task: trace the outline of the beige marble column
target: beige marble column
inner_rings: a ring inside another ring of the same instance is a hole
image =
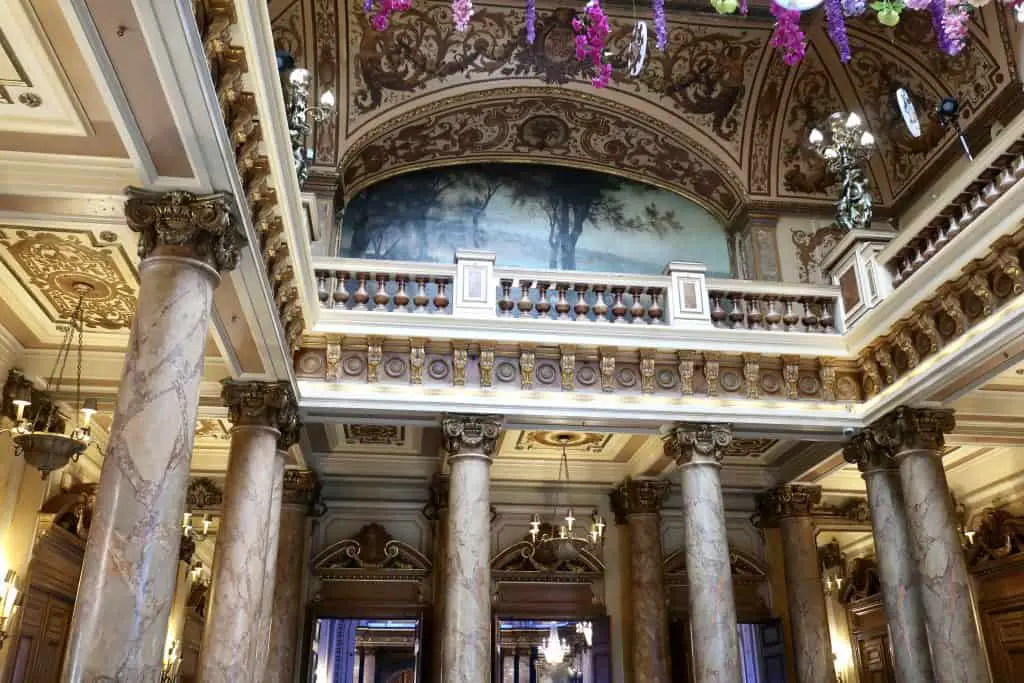
[[[612,500],[616,517],[626,517],[630,538],[630,557],[631,635],[632,651],[630,659],[633,683],[669,683],[668,632],[668,621],[665,597],[660,521],[660,510],[671,485],[666,480],[645,479],[628,479],[618,486]]]
[[[441,625],[445,623],[445,610],[446,564],[448,525],[448,503],[449,483],[447,475],[437,474],[430,483],[430,501],[424,509],[424,515],[431,521],[434,534],[434,573],[432,602],[433,606],[432,624],[430,640],[430,669],[426,680],[432,683],[439,683],[444,680],[442,654],[442,639],[438,634]]]
[[[857,464],[865,481],[872,523],[875,551],[897,680],[908,683],[935,680],[929,655],[929,645],[921,596],[908,530],[905,505],[897,469],[889,451],[874,441],[869,432],[862,432],[843,447],[846,461]]]
[[[735,601],[723,498],[719,472],[724,450],[732,440],[731,427],[722,425],[692,424],[675,427],[666,441],[666,452],[676,458],[680,468],[686,565],[689,587],[689,616],[695,683],[740,683],[740,674]]]
[[[811,515],[812,506],[821,500],[821,487],[787,485],[757,496],[762,525],[779,527],[783,543],[784,567],[798,683],[830,683],[835,680],[827,613],[816,541],[816,534]]]
[[[294,683],[296,672],[297,651],[305,605],[303,594],[303,580],[307,565],[306,550],[308,519],[311,508],[318,495],[319,484],[313,471],[292,469],[284,471],[281,509],[270,634],[270,645],[265,679],[267,683]]]
[[[269,654],[274,597],[282,504],[284,467],[288,456],[288,446],[281,443],[284,433],[278,441],[278,448],[274,462],[269,517],[267,527],[267,545],[258,632],[263,641],[257,648],[256,670],[266,676]]]
[[[445,586],[446,606],[442,631],[442,658],[446,683],[478,683],[489,680],[491,673],[490,544],[489,469],[501,427],[500,416],[448,415],[441,421],[449,468],[449,496],[448,543],[445,556],[446,582]]]
[[[222,396],[233,424],[221,522],[218,532],[199,668],[199,679],[205,683],[234,683],[238,681],[257,681],[265,674],[258,666],[267,659],[263,652],[269,640],[260,632],[265,578],[270,541],[271,503],[278,463],[278,439],[294,426],[296,412],[295,399],[287,382],[274,383],[225,381]]]
[[[69,682],[110,680],[138,683],[159,683],[176,573],[182,515],[194,436],[200,384],[214,290],[219,281],[219,272],[235,267],[243,236],[231,217],[230,202],[223,194],[200,197],[185,192],[153,193],[131,190],[125,209],[128,226],[140,234],[139,292],[101,478],[61,679]]]
[[[983,683],[990,680],[974,614],[968,573],[949,490],[941,460],[945,433],[951,431],[955,424],[952,411],[901,407],[872,425],[869,430],[873,440],[891,452],[897,464],[902,487],[908,532],[916,565],[926,621],[935,681],[942,683],[964,682]]]

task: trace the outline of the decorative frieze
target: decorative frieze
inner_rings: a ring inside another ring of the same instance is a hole
[[[636,479],[627,478],[616,487],[610,495],[611,502],[617,523],[622,523],[630,516],[636,514],[656,514],[660,511],[670,491],[671,485],[669,481],[663,479],[643,478]]]
[[[732,440],[732,432],[731,425],[703,423],[688,423],[673,427],[665,439],[665,453],[676,460],[680,466],[697,462],[708,462],[721,463],[726,451]]]
[[[801,485],[784,485],[757,495],[759,522],[762,527],[777,526],[779,520],[786,517],[811,516],[813,507],[820,502],[822,493],[821,487]]]
[[[442,421],[442,428],[445,450],[451,458],[466,455],[481,455],[489,457],[494,453],[501,431],[502,417],[497,415],[467,415],[447,414]]]

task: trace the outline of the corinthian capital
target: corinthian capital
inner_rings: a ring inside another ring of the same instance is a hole
[[[238,382],[225,379],[222,383],[222,400],[228,408],[230,420],[234,426],[263,426],[277,429],[284,440],[278,444],[279,449],[285,450],[295,442],[289,440],[297,436],[297,413],[296,402],[290,386],[287,382]]]
[[[670,489],[670,482],[660,479],[643,478],[639,479],[627,478],[610,493],[612,507],[617,521],[624,520],[633,514],[650,514],[659,512]]]
[[[815,486],[793,485],[784,485],[757,495],[757,502],[761,526],[777,526],[778,520],[786,517],[809,516],[814,505],[820,502],[822,493],[821,487]]]
[[[449,414],[444,417],[442,424],[445,450],[451,458],[463,455],[477,455],[490,456],[494,453],[502,424],[502,417],[498,415],[471,415]]]
[[[869,431],[876,442],[890,450],[896,456],[905,451],[918,450],[940,451],[944,445],[944,435],[955,428],[955,418],[952,410],[940,409],[900,407],[871,425]]]
[[[861,472],[865,473],[885,469],[891,469],[896,466],[892,458],[893,453],[890,449],[877,442],[871,432],[866,430],[857,434],[842,447],[845,460],[852,464],[856,464]]]
[[[138,252],[141,259],[157,254],[183,256],[200,260],[220,272],[233,270],[237,266],[241,247],[245,242],[245,236],[237,224],[232,211],[230,196],[222,193],[199,196],[186,191],[155,192],[134,188],[128,188],[129,197],[125,204],[125,214],[128,226],[140,234]]]
[[[731,425],[700,423],[685,423],[674,427],[665,439],[665,453],[676,460],[679,465],[695,463],[720,463],[724,454],[724,450],[732,441]]]

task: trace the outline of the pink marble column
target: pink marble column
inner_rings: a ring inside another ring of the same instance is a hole
[[[632,614],[631,652],[632,683],[669,683],[668,634],[668,620],[665,599],[660,521],[660,510],[670,487],[669,481],[653,479],[628,479],[618,486],[611,499],[618,519],[625,516],[629,529],[631,545],[629,550],[631,561],[630,579]]]
[[[271,502],[279,464],[278,441],[284,431],[295,423],[296,401],[287,383],[235,382],[224,381],[223,394],[233,426],[221,521],[215,551],[211,585],[199,665],[199,679],[205,683],[229,683],[260,680],[265,673],[260,664],[266,662],[267,636],[260,631],[264,607],[263,601],[268,558],[271,550]]]
[[[835,677],[826,607],[816,541],[816,533],[811,515],[812,506],[821,500],[821,487],[790,485],[777,488],[759,496],[759,505],[762,524],[780,527],[784,557],[784,570],[794,645],[795,665],[798,683],[818,683],[835,681]]]
[[[990,678],[974,614],[970,582],[949,490],[941,460],[945,434],[956,426],[952,411],[902,407],[870,426],[871,438],[894,454],[902,486],[908,531],[916,566],[927,625],[935,681],[942,683],[965,682],[986,683]]]
[[[315,474],[308,470],[285,470],[283,482],[282,498],[270,634],[270,644],[265,679],[266,683],[294,683],[298,643],[305,606],[303,594],[303,580],[307,565],[306,550],[307,522],[311,507],[318,494],[319,486]]]
[[[501,426],[501,418],[497,416],[447,415],[441,423],[449,467],[449,492],[448,543],[445,556],[445,610],[441,648],[446,683],[480,683],[491,679],[490,537],[489,470]]]
[[[430,639],[430,666],[426,680],[432,683],[439,683],[444,680],[442,654],[441,650],[442,638],[437,635],[440,626],[445,623],[445,594],[446,576],[445,572],[447,548],[448,520],[448,503],[449,483],[447,475],[437,474],[430,483],[430,502],[424,507],[424,515],[431,521],[434,535],[434,573],[432,602],[433,606],[432,623]]]
[[[898,473],[890,452],[875,442],[869,432],[862,432],[843,447],[846,460],[858,465],[866,484],[878,569],[897,680],[906,682],[935,680],[929,655],[929,647],[924,612],[908,530],[905,505]]]
[[[724,450],[732,440],[730,426],[703,424],[676,426],[666,443],[666,453],[674,456],[679,464],[682,490],[685,552],[689,592],[689,615],[695,679],[695,683],[740,683],[740,672],[735,601],[723,498],[719,473]]]
[[[176,576],[181,523],[195,429],[200,384],[213,297],[221,271],[234,269],[243,237],[231,217],[230,202],[223,194],[199,197],[186,192],[152,193],[132,189],[125,208],[128,227],[139,233],[140,287],[88,543],[61,678],[69,682],[110,680],[143,683],[159,683]]]

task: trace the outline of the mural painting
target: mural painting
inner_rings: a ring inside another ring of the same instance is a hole
[[[674,193],[606,174],[559,167],[489,164],[425,170],[382,181],[353,198],[346,207],[342,225],[341,256],[360,258],[452,263],[456,249],[467,248],[495,251],[498,267],[505,267],[660,274],[669,261],[703,262],[711,275],[730,276],[726,233],[716,219],[699,205]]]

